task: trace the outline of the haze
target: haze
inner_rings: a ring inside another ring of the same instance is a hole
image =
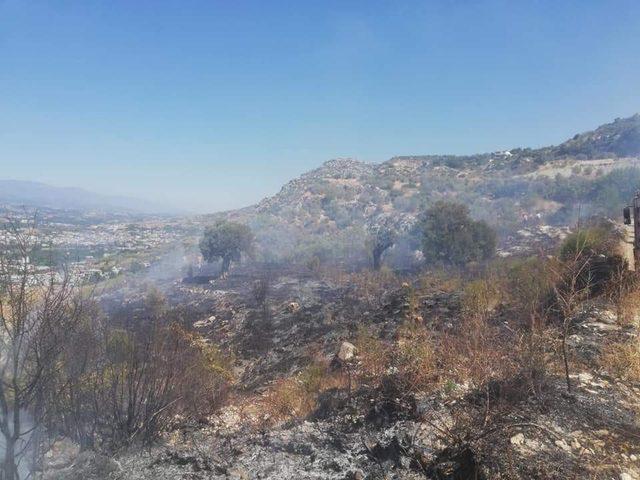
[[[401,154],[468,153],[559,143],[576,132],[592,129],[606,120],[640,111],[637,89],[640,67],[640,3],[632,1],[530,2],[415,2],[396,5],[392,2],[319,2],[313,5],[251,2],[26,2],[0,1],[0,177],[82,187],[99,193],[135,196],[193,211],[209,212],[248,205],[276,192],[285,181],[334,157],[354,157],[367,161],[380,161]]]

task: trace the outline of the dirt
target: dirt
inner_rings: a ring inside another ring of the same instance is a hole
[[[619,324],[610,306],[602,303],[586,304],[572,321],[569,342],[573,356],[570,393],[561,372],[550,372],[541,391],[513,397],[505,395],[514,385],[497,384],[486,390],[459,384],[430,393],[380,403],[370,391],[355,392],[351,398],[341,389],[324,392],[315,409],[304,418],[273,422],[260,407],[265,387],[300,370],[310,361],[311,353],[333,359],[343,341],[351,339],[358,323],[364,322],[382,336],[393,335],[408,303],[405,287],[388,288],[385,295],[369,298],[347,283],[322,280],[301,270],[273,272],[268,304],[272,316],[271,345],[266,351],[246,346],[258,308],[250,293],[255,271],[243,268],[204,287],[175,283],[166,293],[171,302],[190,304],[202,332],[237,354],[238,382],[244,386],[225,408],[202,424],[182,424],[152,447],[124,452],[110,458],[80,456],[62,468],[50,470],[47,478],[62,480],[72,478],[147,479],[378,479],[491,479],[640,478],[640,385],[612,378],[599,364],[601,348],[614,338],[637,335],[635,327]],[[429,328],[447,328],[460,314],[459,296],[454,292],[434,292],[417,300]]]

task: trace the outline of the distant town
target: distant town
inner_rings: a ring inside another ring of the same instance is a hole
[[[6,206],[0,206],[0,246],[7,246],[15,241],[16,234],[31,236],[39,242],[38,255],[16,260],[16,265],[27,265],[35,274],[34,281],[59,277],[62,266],[67,269],[75,281],[85,284],[115,278],[125,273],[140,273],[149,269],[169,250],[174,251],[177,244],[187,244],[202,229],[196,220],[191,221],[170,216],[129,214],[110,214],[99,212]]]

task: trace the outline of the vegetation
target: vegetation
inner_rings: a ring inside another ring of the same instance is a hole
[[[442,201],[438,201],[425,212],[420,227],[422,234],[422,250],[425,257],[430,262],[461,266],[469,262],[486,260],[493,256],[496,246],[496,234],[484,221],[475,221],[470,218],[468,208],[464,205]]]
[[[11,240],[11,246],[3,245],[0,254],[0,432],[2,436],[3,453],[2,472],[0,478],[8,480],[20,479],[19,463],[27,463],[25,449],[31,434],[42,422],[47,412],[42,400],[47,396],[62,395],[59,387],[50,380],[56,376],[56,366],[64,352],[65,340],[76,330],[82,317],[83,302],[77,297],[67,274],[60,282],[54,283],[53,277],[41,281],[35,277],[27,260],[32,253],[40,248],[34,224],[24,231],[12,223],[8,223],[6,232]]]
[[[73,340],[61,360],[59,373],[55,378],[60,384],[62,394],[49,398],[52,413],[47,420],[49,429],[63,432],[84,447],[98,447],[112,449],[138,442],[149,443],[172,422],[176,415],[197,420],[209,414],[223,398],[230,376],[225,357],[203,338],[185,327],[179,311],[168,310],[162,297],[155,292],[150,292],[139,312],[135,313],[129,325],[117,325],[106,319],[98,325],[86,324]]]
[[[390,228],[386,227],[380,227],[373,232],[368,239],[369,246],[373,262],[373,270],[379,270],[381,266],[381,261],[383,253],[394,245],[395,237]]]
[[[202,239],[200,242],[200,249],[203,256],[207,262],[211,262],[221,259],[222,263],[221,268],[223,273],[227,273],[232,261],[240,260],[242,253],[250,253],[253,247],[254,237],[249,227],[242,224],[223,220],[218,222],[214,225],[206,228]]]
[[[83,290],[74,288],[71,276],[64,270],[42,276],[27,260],[40,246],[40,238],[35,225],[25,229],[8,222],[3,232],[5,241],[0,252],[0,432],[3,446],[1,479],[17,480],[36,470],[50,442],[61,434],[83,447],[110,451],[130,444],[151,442],[179,416],[198,420],[211,413],[220,403],[231,380],[226,356],[202,337],[191,330],[184,311],[167,307],[161,295],[153,291],[132,311],[128,305],[118,314],[107,315]]]

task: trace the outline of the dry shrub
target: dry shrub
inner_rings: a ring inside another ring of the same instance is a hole
[[[299,383],[294,379],[281,379],[275,383],[265,397],[265,406],[269,417],[275,420],[280,420],[293,417],[300,417],[311,410],[309,397]]]
[[[357,378],[360,383],[375,385],[379,383],[381,379],[386,373],[389,366],[390,350],[389,346],[381,340],[373,335],[370,331],[363,327],[359,327],[354,343],[358,353],[359,366]]]
[[[353,286],[357,295],[363,298],[379,297],[385,292],[391,289],[397,288],[401,283],[401,279],[390,269],[386,267],[383,267],[377,271],[365,270],[357,273],[351,274],[346,278],[347,284]]]
[[[610,278],[606,294],[608,298],[615,307],[618,322],[624,325],[636,325],[639,323],[640,303],[640,282],[638,276],[633,272],[621,269]]]
[[[514,318],[520,319],[520,322],[531,329],[542,328],[544,321],[548,315],[549,304],[553,296],[553,279],[547,264],[547,258],[531,257],[530,258],[513,260],[504,265],[504,274],[505,280],[504,284],[506,300]]]
[[[630,290],[619,297],[615,303],[616,306],[618,322],[624,325],[636,325],[639,323],[640,303],[640,287],[633,290]]]
[[[387,267],[382,267],[379,271],[365,270],[357,272],[347,272],[341,269],[335,267],[331,268],[327,268],[322,269],[321,277],[323,280],[339,286],[352,289],[353,296],[359,300],[367,302],[372,305],[377,303],[386,292],[398,289],[402,283],[402,279],[392,270]]]
[[[517,370],[515,358],[515,351],[508,346],[512,343],[512,339],[501,338],[499,334],[493,329],[489,329],[481,335],[471,333],[475,330],[471,329],[466,333],[447,333],[441,337],[438,347],[438,356],[444,377],[457,383],[470,383],[476,386],[481,386],[492,380],[501,379],[513,374]]]
[[[263,405],[270,418],[276,421],[305,417],[316,408],[318,396],[321,392],[331,388],[341,387],[345,386],[345,378],[338,372],[331,372],[328,362],[321,360],[315,360],[294,377],[278,380],[270,389],[264,397]]]
[[[623,343],[613,343],[608,345],[604,350],[601,359],[602,365],[613,374],[621,378],[625,378],[632,381],[640,381],[640,341],[637,337],[631,340]]]
[[[407,322],[398,329],[397,339],[392,342],[385,342],[373,336],[364,329],[360,330],[355,342],[358,352],[359,367],[356,376],[356,380],[360,385],[374,388],[385,387],[404,394],[409,394],[430,389],[437,383],[438,378],[436,366],[436,359],[432,340],[426,330],[420,325]]]
[[[437,384],[438,378],[436,366],[436,357],[431,337],[422,326],[407,322],[399,331],[399,337],[392,351],[392,364],[395,368],[396,380],[402,391],[410,393],[427,390]]]
[[[462,297],[462,308],[464,315],[468,318],[477,319],[481,321],[485,321],[502,300],[502,294],[497,279],[493,278],[489,279],[480,279],[472,281],[465,286]]]
[[[462,283],[462,279],[459,274],[443,269],[439,269],[428,272],[420,277],[420,291],[426,292],[429,291],[440,291],[450,293],[458,291],[461,287]]]
[[[443,375],[447,380],[459,383],[469,383],[479,387],[491,381],[506,378],[517,370],[516,352],[513,333],[504,330],[503,326],[492,324],[491,319],[493,312],[502,301],[504,294],[501,287],[506,281],[492,272],[485,277],[474,280],[466,284],[462,293],[462,317],[453,330],[445,333],[440,337],[438,347],[438,357]]]

